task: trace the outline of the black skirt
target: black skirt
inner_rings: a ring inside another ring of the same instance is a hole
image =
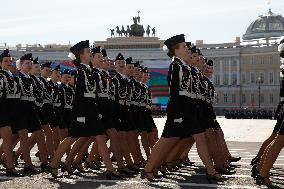
[[[72,115],[72,120],[71,127],[70,127],[68,135],[73,138],[86,137],[101,135],[105,134],[103,125],[102,124],[97,105],[96,100],[92,98],[85,98],[78,104],[75,103],[73,108]]]
[[[37,130],[40,130],[41,128],[41,124],[39,116],[36,110],[36,104],[35,106],[34,102],[28,101],[24,101],[20,100],[19,106],[19,110],[17,120],[17,130],[27,129],[29,133],[31,133]]]
[[[42,108],[38,106],[35,107],[35,108],[38,115],[39,119],[41,123],[41,125],[45,125],[49,124],[47,118],[43,115]]]
[[[59,126],[59,123],[58,114],[56,114],[55,109],[54,109],[52,104],[44,104],[42,108],[42,113],[45,118],[52,129],[53,128]]]
[[[114,109],[113,101],[112,101],[107,98],[99,98],[98,101],[98,108],[99,112],[102,116],[102,117],[101,121],[105,131],[106,130],[113,128],[116,128],[116,124],[113,123],[113,113],[114,115],[113,107]]]
[[[19,106],[20,100],[18,99],[4,99],[1,103],[1,109],[0,107],[1,116],[0,120],[1,124],[0,123],[1,127],[10,126],[14,135],[15,134],[20,130],[20,123],[18,119],[20,112]]]
[[[72,120],[72,109],[64,108],[60,110],[59,114],[61,121],[60,120],[61,124],[60,122],[59,127],[61,129],[71,128],[70,127]]]
[[[187,138],[195,134],[198,134],[204,132],[204,128],[203,127],[201,123],[200,125],[201,118],[200,114],[202,111],[201,107],[202,108],[199,104],[197,100],[184,96],[179,96],[177,99],[173,100],[170,99],[167,108],[167,119],[162,135],[162,137],[168,138],[173,137]]]

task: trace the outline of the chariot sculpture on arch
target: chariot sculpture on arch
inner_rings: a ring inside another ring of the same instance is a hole
[[[151,31],[152,29],[152,36],[156,36],[155,35],[156,32],[155,27],[150,27],[152,26],[148,25],[146,31],[145,31],[144,26],[140,24],[141,19],[140,15],[140,11],[138,11],[138,16],[132,17],[133,23],[134,24],[128,25],[127,26],[125,30],[125,28],[122,24],[121,30],[119,26],[116,26],[115,29],[111,29],[110,31],[111,33],[111,37],[140,37],[144,37],[145,32],[147,36],[148,37],[150,37]],[[116,36],[115,35],[116,32]]]

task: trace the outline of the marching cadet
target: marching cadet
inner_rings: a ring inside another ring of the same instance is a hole
[[[136,125],[138,131],[141,138],[142,145],[148,159],[150,155],[150,141],[148,135],[149,132],[151,136],[152,135],[151,130],[152,132],[152,128],[148,128],[148,122],[147,124],[145,117],[146,119],[145,113],[147,98],[148,93],[147,88],[148,87],[143,84],[143,67],[141,66],[139,66],[139,72],[136,77],[139,85],[140,91],[140,95],[138,99],[137,100],[138,103],[137,110],[139,120]]]
[[[260,185],[265,185],[269,188],[281,188],[273,184],[269,178],[269,172],[277,158],[283,147],[284,141],[284,124],[283,126],[284,113],[283,104],[281,101],[278,106],[277,122],[274,129],[275,134],[277,133],[276,137],[273,139],[267,139],[273,141],[268,145],[266,147],[263,153],[259,159],[260,160],[255,160],[254,164],[252,168],[252,176],[256,179],[256,183]],[[280,75],[282,79],[280,86],[280,97],[284,96],[283,95],[283,91],[284,81],[283,77],[284,71],[284,64],[283,66],[284,58],[284,39],[282,39],[279,44],[278,49],[280,55],[280,59],[282,64],[280,67],[281,70]],[[282,101],[281,98],[279,99]]]
[[[143,87],[146,92],[146,100],[145,98],[143,103],[142,101],[143,111],[143,117],[141,118],[145,119],[145,121],[144,123],[146,127],[147,131],[149,146],[152,149],[155,143],[157,142],[158,138],[158,133],[157,128],[153,119],[151,110],[152,102],[152,96],[150,88],[147,86],[147,82],[148,82],[150,78],[150,74],[147,67],[146,67],[141,70],[142,74],[142,80],[141,78],[142,84]]]
[[[30,76],[32,80],[33,90],[35,101],[34,108],[37,115],[42,126],[47,124],[47,122],[45,118],[42,113],[43,99],[43,85],[39,78],[40,76],[40,69],[41,69],[38,61],[38,57],[33,60],[32,67],[30,72]],[[48,163],[46,146],[45,137],[43,132],[40,128],[32,133],[28,140],[29,150],[31,150],[34,146],[37,142],[37,144],[39,151],[39,155],[41,163],[41,170],[42,172],[46,171],[47,165]],[[15,158],[17,159],[21,154],[21,146],[15,153]]]
[[[113,86],[114,90],[114,107],[115,111],[113,113],[114,121],[117,126],[119,136],[122,149],[122,154],[125,159],[127,166],[127,168],[138,173],[139,169],[138,165],[139,159],[133,149],[134,148],[131,142],[136,137],[131,133],[132,127],[128,120],[129,116],[128,115],[128,109],[130,105],[129,99],[131,95],[131,92],[126,75],[134,68],[128,65],[133,63],[129,60],[126,62],[123,55],[120,53],[116,56],[115,63],[115,72],[112,81]]]
[[[129,86],[131,91],[130,96],[129,95],[131,102],[130,100],[129,114],[128,119],[129,117],[129,123],[132,128],[130,132],[133,138],[129,143],[133,143],[133,151],[139,159],[140,164],[139,162],[140,167],[144,167],[146,163],[146,162],[142,155],[138,138],[139,134],[139,130],[140,131],[142,135],[142,130],[143,126],[140,126],[140,113],[139,108],[140,104],[139,99],[141,95],[141,86],[139,81],[138,80],[140,76],[140,65],[138,60],[134,64],[134,68],[131,75],[129,72],[127,76],[129,80]],[[145,141],[144,143],[145,147],[149,145],[146,145],[147,137],[147,132],[143,132],[143,136],[141,135],[141,140]],[[145,150],[147,151],[148,146]],[[132,57],[131,60],[132,62]]]
[[[214,169],[212,160],[210,158],[204,134],[204,129],[198,123],[198,116],[195,112],[199,112],[198,107],[191,98],[191,95],[188,90],[188,81],[190,72],[183,60],[188,59],[189,53],[188,47],[185,42],[184,35],[182,34],[167,39],[164,43],[169,50],[168,55],[174,59],[170,66],[169,70],[168,79],[170,90],[170,97],[167,109],[167,119],[162,136],[152,150],[150,157],[141,178],[146,178],[151,181],[154,179],[153,170],[158,167],[163,163],[163,159],[167,156],[168,152],[180,141],[180,137],[192,135],[197,144],[198,153],[207,170],[207,177],[209,181],[214,180],[219,181],[223,181],[223,179]]]
[[[105,129],[105,131],[110,140],[111,144],[111,150],[113,153],[117,163],[118,167],[118,172],[122,174],[129,175],[133,175],[133,172],[126,167],[124,167],[123,160],[123,158],[121,152],[122,151],[118,133],[115,124],[113,124],[111,112],[112,111],[111,102],[109,94],[110,92],[111,78],[108,72],[109,71],[107,71],[103,69],[108,67],[108,63],[105,57],[107,57],[106,51],[99,46],[92,49],[93,59],[92,61],[93,65],[97,67],[96,72],[98,80],[97,79],[98,108],[99,110],[102,115],[102,123]]]
[[[89,66],[90,58],[91,58],[90,53],[89,41],[87,39],[86,41],[82,41],[76,44],[70,48],[70,56],[73,60],[77,68],[77,72],[75,82],[75,95],[74,100],[72,125],[68,133],[69,137],[65,138],[56,151],[55,156],[50,165],[50,171],[54,177],[58,175],[58,169],[61,158],[71,145],[75,142],[77,138],[85,138],[87,139],[92,136],[95,136],[98,147],[99,152],[106,166],[106,179],[121,178],[119,174],[112,165],[109,152],[106,143],[106,138],[103,127],[101,123],[99,113],[97,108],[96,95],[95,93],[96,89],[96,84],[92,76],[91,70]],[[74,146],[73,146],[71,151],[73,150]]]
[[[59,86],[59,88],[61,91],[61,104],[59,113],[62,118],[62,123],[59,125],[60,129],[60,141],[63,141],[68,135],[68,129],[70,128],[72,117],[72,111],[74,95],[74,92],[72,88],[69,83],[70,83],[71,77],[71,72],[69,69],[65,69],[62,73],[61,71],[61,82]]]
[[[35,108],[41,124],[41,128],[48,123],[46,119],[42,113],[43,99],[43,84],[40,79],[41,68],[37,56],[33,61],[32,68],[30,74],[31,79],[32,77],[35,97]],[[48,162],[47,156],[47,147],[46,145],[44,133],[42,129],[41,129],[31,134],[30,138],[29,136],[30,146],[30,151],[36,142],[39,150],[39,155],[41,163],[41,172],[46,171]],[[32,142],[33,138],[32,138],[34,134],[34,142],[33,140]]]
[[[53,89],[50,83],[47,79],[50,77],[51,71],[51,62],[46,62],[41,65],[41,73],[39,78],[43,85],[43,101],[42,112],[43,116],[46,120],[46,124],[42,123],[42,128],[44,132],[46,140],[46,144],[47,152],[50,158],[52,159],[54,155],[55,149],[55,143],[52,130],[51,125],[54,125],[54,121],[55,114],[53,109],[52,98]]]
[[[16,63],[16,66],[19,71],[18,82],[21,92],[20,97],[20,101],[19,106],[21,107],[19,115],[17,118],[20,124],[18,131],[19,136],[20,140],[20,146],[23,157],[25,162],[24,171],[25,174],[35,174],[39,173],[37,169],[33,166],[31,159],[28,139],[28,133],[31,132],[37,131],[41,129],[41,124],[37,115],[34,104],[35,98],[34,94],[33,81],[29,75],[32,67],[32,62],[33,58],[31,53],[23,55]]]
[[[17,87],[17,83],[15,82],[14,77],[10,70],[11,70],[12,66],[12,58],[8,49],[5,49],[0,55],[0,99],[0,135],[3,140],[2,144],[4,153],[6,156],[6,161],[4,165],[6,168],[6,176],[11,177],[18,177],[23,175],[18,173],[15,169],[13,158],[12,132],[12,128],[15,129],[15,123],[14,119],[15,113],[13,113],[19,109],[15,107],[18,100],[19,92]]]
[[[52,88],[52,101],[54,116],[51,121],[51,125],[53,137],[54,145],[54,149],[58,149],[57,148],[60,143],[60,125],[62,124],[60,112],[62,94],[61,93],[61,89],[60,91],[59,86],[58,82],[59,82],[61,77],[60,72],[60,65],[58,65],[51,69],[51,72],[50,79],[48,82],[49,84]]]

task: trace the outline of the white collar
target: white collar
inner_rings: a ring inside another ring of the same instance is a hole
[[[26,78],[30,78],[31,77],[27,74],[20,71]]]
[[[90,69],[90,65],[83,63],[79,63],[82,65]]]
[[[4,71],[10,75],[11,76],[13,76],[12,72],[9,70],[2,70]]]
[[[183,65],[187,65],[185,61],[178,57],[175,58],[179,59],[182,63]]]

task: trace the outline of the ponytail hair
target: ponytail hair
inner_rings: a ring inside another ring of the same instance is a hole
[[[168,52],[167,55],[171,58],[173,58],[175,55],[175,50],[179,48],[179,44],[175,44],[177,45],[174,45],[170,47]]]
[[[73,61],[74,66],[75,64],[75,67],[78,67],[79,66],[81,62],[80,55],[83,54],[84,50],[83,48],[82,50],[81,50],[74,54],[75,55],[75,59]]]

